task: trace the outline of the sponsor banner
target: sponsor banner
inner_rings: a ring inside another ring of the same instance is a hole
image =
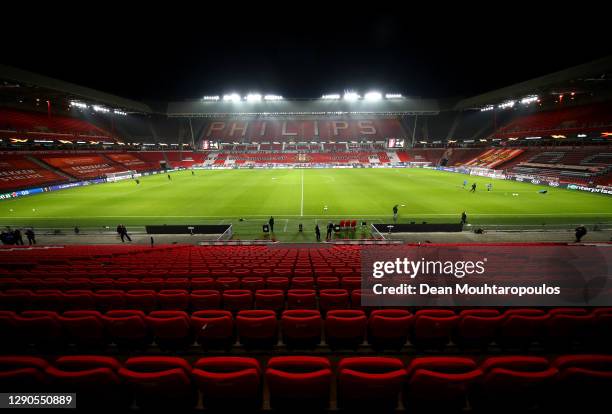
[[[351,117],[343,119],[313,119],[309,120],[295,119],[278,120],[268,119],[247,119],[243,120],[231,119],[219,119],[210,121],[206,126],[203,138],[206,141],[220,141],[225,142],[239,139],[245,141],[252,141],[256,140],[273,141],[279,138],[294,140],[312,141],[314,139],[342,139],[349,140],[358,137],[381,140],[390,137],[401,137],[406,135],[399,120],[394,118],[390,119],[369,118],[357,119]]]
[[[361,252],[362,306],[564,306],[612,306],[612,245],[557,245],[553,244],[529,245],[507,245],[405,246],[400,245],[382,246],[372,245],[363,247]]]
[[[581,185],[573,184],[567,184],[566,187],[568,189],[581,191],[585,191],[587,192],[604,194],[608,195],[612,195],[612,189],[608,187],[590,187]]]
[[[0,194],[0,200],[16,198],[46,192],[55,191],[77,187],[86,186],[93,184],[98,184],[106,182],[106,179],[96,179],[92,180],[77,182],[63,184],[46,187],[35,188],[13,192],[10,193]]]

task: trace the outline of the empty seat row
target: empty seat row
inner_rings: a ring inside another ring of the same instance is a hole
[[[181,311],[153,311],[146,315],[140,310],[115,310],[104,313],[90,311],[69,311],[59,314],[49,311],[26,311],[18,314],[8,311],[0,311],[0,328],[7,338],[0,346],[14,348],[33,345],[43,349],[51,349],[70,344],[86,348],[101,348],[112,342],[121,347],[139,348],[155,342],[161,349],[178,349],[186,347],[196,342],[207,348],[231,347],[239,339],[241,344],[248,347],[270,347],[278,343],[279,331],[287,345],[295,347],[312,347],[320,343],[323,327],[329,344],[333,346],[356,346],[365,340],[368,318],[361,310],[331,310],[324,321],[319,312],[314,310],[286,310],[279,320],[273,310],[241,310],[234,318],[231,312],[224,310],[197,311],[190,315]]]
[[[451,341],[461,349],[482,349],[494,343],[505,349],[525,348],[535,341],[549,348],[575,346],[604,347],[612,345],[612,308],[598,309],[592,313],[572,313],[579,310],[559,308],[546,313],[535,309],[510,310],[502,315],[493,316],[494,310],[465,310],[458,315],[446,310],[421,310],[414,314],[402,309],[374,310],[368,317],[362,309],[328,310],[324,319],[318,310],[299,309],[283,311],[279,319],[276,310],[239,310],[235,316],[229,310],[202,310],[188,314],[183,311],[152,311],[147,314],[140,310],[111,310],[103,314],[95,310],[67,311],[61,314],[51,311],[25,311],[18,314],[11,311],[0,311],[0,328],[7,338],[0,345],[16,347],[31,345],[49,347],[71,344],[100,347],[112,343],[122,346],[139,347],[155,342],[162,348],[176,349],[186,347],[196,342],[207,348],[232,346],[238,337],[240,343],[248,347],[270,347],[277,344],[280,332],[284,344],[291,348],[311,348],[321,343],[323,332],[327,344],[332,348],[356,348],[366,340],[377,350],[401,349],[408,341],[418,349],[442,349]]]
[[[189,290],[212,289],[220,290],[245,289],[253,291],[261,289],[279,289],[283,290],[294,289],[336,289],[341,288],[349,290],[360,289],[362,279],[358,276],[346,276],[342,277],[330,276],[323,276],[315,278],[310,276],[283,277],[279,276],[262,277],[258,276],[247,276],[245,277],[176,277],[172,278],[150,277],[139,278],[129,277],[113,278],[109,277],[89,278],[84,277],[66,278],[55,277],[43,278],[28,277],[24,278],[0,277],[0,290],[23,289],[35,290],[40,289],[57,289],[61,290],[88,289],[96,290],[103,289],[119,289],[123,290],[142,289],[149,289],[158,291],[164,289],[180,289]]]
[[[261,408],[264,397],[264,381],[269,391],[269,403],[272,408],[329,408],[332,384],[336,383],[336,401],[339,408],[375,408],[379,411],[394,410],[401,403],[408,411],[427,412],[443,410],[459,412],[469,407],[489,411],[530,410],[547,407],[592,409],[604,407],[612,381],[612,355],[562,355],[550,361],[543,357],[517,356],[489,357],[480,362],[467,357],[419,357],[405,362],[397,358],[383,357],[352,357],[340,359],[335,370],[327,358],[311,356],[279,356],[270,358],[265,364],[251,357],[207,357],[199,359],[192,365],[181,357],[142,356],[129,358],[123,363],[114,358],[105,356],[62,356],[51,362],[41,358],[25,356],[0,356],[0,388],[5,392],[23,391],[38,392],[76,392],[78,408],[127,408],[134,400],[139,408],[191,408],[200,404],[206,408]]]
[[[245,259],[238,263],[232,263],[231,259],[214,263],[201,267],[188,266],[184,267],[160,263],[160,266],[148,266],[144,263],[137,262],[132,265],[121,264],[115,265],[77,267],[79,266],[38,266],[33,269],[8,272],[4,271],[0,267],[0,275],[18,278],[37,277],[44,279],[50,278],[75,277],[111,277],[116,278],[129,277],[141,279],[147,277],[211,277],[215,278],[224,277],[324,277],[347,277],[360,275],[360,266],[358,262],[349,264],[345,263],[317,265],[309,262],[301,264],[295,262],[283,263],[266,262],[264,267],[250,259]]]
[[[26,289],[12,289],[0,292],[0,310],[51,310],[55,311],[70,310],[89,310],[136,309],[148,312],[156,309],[167,310],[183,310],[226,309],[234,312],[253,308],[280,311],[284,309],[319,309],[323,312],[334,309],[344,309],[352,307],[360,307],[361,297],[359,292],[342,289],[323,289],[318,292],[313,289],[290,289],[286,291],[279,289],[259,289],[254,292],[246,289],[210,290],[191,290],[172,289],[156,291],[148,289],[140,289],[124,291],[115,289],[89,290],[74,290],[62,291],[55,289],[38,290],[33,292]]]

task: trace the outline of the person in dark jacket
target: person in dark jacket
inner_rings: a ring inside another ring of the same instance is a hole
[[[575,229],[575,235],[576,239],[575,242],[578,243],[581,241],[582,237],[583,237],[587,234],[587,230],[585,226],[583,224]]]
[[[269,220],[269,222],[270,232],[274,233],[274,218],[271,216]]]
[[[329,222],[329,224],[327,226],[326,240],[330,240],[332,237],[332,233],[334,226],[332,222]]]
[[[14,233],[15,244],[18,245],[24,245],[24,243],[22,235],[21,230],[17,228],[17,229],[14,230],[13,235]]]
[[[461,224],[466,224],[467,222],[467,215],[465,211],[463,213],[462,211],[461,218]]]
[[[316,240],[319,242],[321,241],[321,234],[320,229],[317,222],[315,229]]]
[[[28,228],[25,233],[29,243],[29,245],[36,245],[35,233],[32,228]]]

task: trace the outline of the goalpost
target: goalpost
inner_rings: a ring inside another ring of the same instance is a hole
[[[139,175],[135,170],[129,170],[127,171],[126,171],[110,173],[105,174],[107,182],[115,182],[127,179],[131,179],[133,178],[140,177],[140,173]]]
[[[374,239],[381,240],[386,240],[386,237],[375,227],[373,223],[370,223],[371,233]]]

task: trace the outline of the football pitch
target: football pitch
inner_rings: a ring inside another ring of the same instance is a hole
[[[243,239],[261,237],[261,227],[272,215],[275,219],[275,233],[296,234],[300,222],[309,233],[317,220],[323,233],[326,222],[353,219],[370,223],[391,223],[393,205],[399,205],[399,222],[457,223],[464,210],[471,225],[535,226],[589,224],[612,222],[612,197],[522,183],[422,169],[295,169],[243,170],[203,170],[172,172],[170,181],[165,174],[140,178],[140,185],[133,180],[83,187],[0,201],[0,226],[32,226],[36,228],[94,228],[115,227],[120,222],[131,228],[152,224],[208,224],[233,223],[235,235]],[[474,194],[468,190],[472,182],[477,182],[477,190]],[[463,179],[469,180],[469,185],[463,189]],[[548,190],[547,194],[537,193],[542,189]],[[493,191],[485,189],[490,182]],[[300,240],[292,236],[286,240]]]

